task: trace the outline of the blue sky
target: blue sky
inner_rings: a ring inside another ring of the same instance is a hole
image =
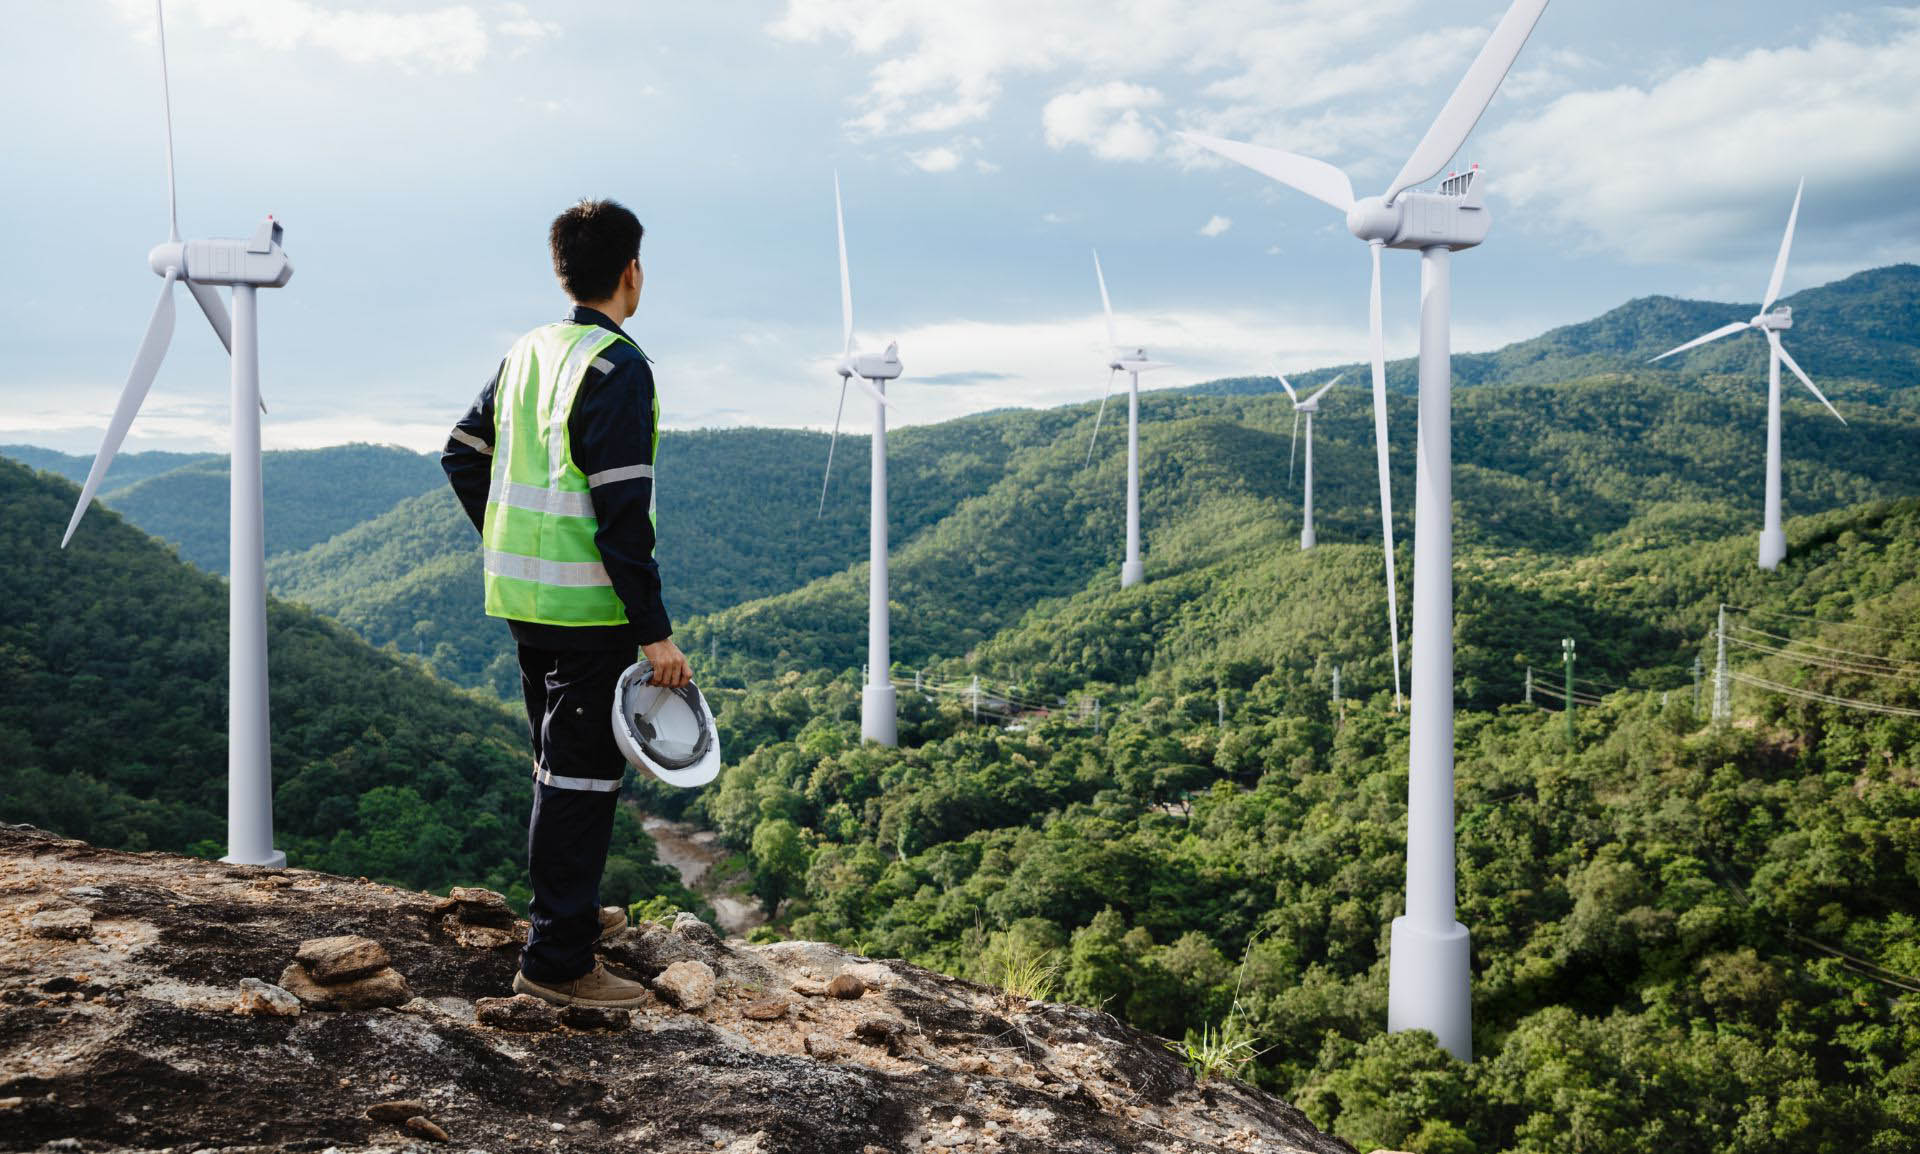
[[[1506,5],[1495,0],[729,0],[725,3],[172,0],[167,9],[183,233],[244,236],[269,211],[285,223],[295,279],[262,299],[267,445],[296,448],[364,439],[433,449],[515,335],[562,310],[543,247],[546,221],[581,194],[622,198],[646,221],[647,292],[631,330],[654,357],[669,425],[828,425],[839,336],[831,173],[841,171],[862,345],[902,344],[895,424],[1098,397],[1106,373],[1089,246],[1099,246],[1125,339],[1179,364],[1152,385],[1357,360],[1364,352],[1366,252],[1319,203],[1188,151],[1171,134],[1184,127],[1287,147],[1341,164],[1363,193],[1384,188]],[[1557,0],[1462,157],[1487,169],[1494,235],[1455,263],[1455,348],[1490,348],[1650,293],[1757,300],[1799,175],[1809,181],[1788,291],[1920,253],[1920,7],[1846,2]],[[0,50],[0,156],[6,193],[0,227],[15,273],[0,285],[0,438],[85,452],[95,447],[160,286],[145,258],[167,229],[158,67],[147,0],[13,4]],[[128,448],[223,448],[226,364],[204,323],[184,300],[172,352]],[[1386,288],[1390,355],[1413,352],[1417,261],[1389,253]]]

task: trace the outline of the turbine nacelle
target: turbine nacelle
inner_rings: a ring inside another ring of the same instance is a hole
[[[1396,249],[1421,250],[1442,247],[1457,251],[1477,246],[1486,240],[1492,223],[1481,193],[1478,167],[1450,175],[1436,191],[1408,190],[1390,202],[1382,196],[1359,199],[1347,213],[1347,227],[1358,239]]]
[[[900,377],[904,369],[898,354],[897,343],[891,343],[882,354],[851,354],[840,362],[837,371],[842,377],[859,377],[869,381],[890,380]]]
[[[1792,307],[1782,306],[1774,310],[1757,315],[1749,322],[1750,326],[1763,332],[1770,331],[1777,332],[1789,330],[1792,326]]]
[[[1143,348],[1137,348],[1119,355],[1109,363],[1110,371],[1134,373],[1146,372],[1172,366],[1165,362],[1157,362],[1149,359]]]
[[[281,287],[288,283],[293,271],[290,260],[280,245],[283,227],[269,216],[249,239],[212,239],[162,243],[149,252],[149,265],[156,274],[164,277],[171,268],[178,278],[204,285],[224,285],[247,284],[259,287]]]

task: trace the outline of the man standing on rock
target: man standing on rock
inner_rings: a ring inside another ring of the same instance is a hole
[[[625,927],[624,911],[600,909],[598,893],[626,762],[613,737],[611,718],[616,682],[640,649],[652,667],[654,683],[677,688],[691,679],[687,660],[672,640],[654,554],[654,465],[658,436],[658,402],[648,358],[619,326],[636,312],[644,276],[638,255],[644,228],[632,212],[612,200],[582,201],[555,218],[549,236],[554,269],[574,307],[566,320],[537,328],[516,341],[475,403],[451,432],[441,461],[453,488],[483,538],[486,613],[506,619],[516,642],[534,757],[534,796],[528,843],[531,930],[512,987],[552,1002],[616,1007],[637,1005],[649,995],[644,985],[611,975],[593,957],[596,941]]]

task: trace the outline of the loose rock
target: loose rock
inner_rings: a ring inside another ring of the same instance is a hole
[[[628,1009],[574,1005],[561,1008],[559,1017],[562,1023],[571,1028],[581,1030],[619,1031],[629,1029],[632,1024],[632,1015]]]
[[[361,1010],[383,1007],[397,1007],[409,1001],[413,995],[404,977],[390,967],[360,979],[327,985],[317,982],[301,963],[295,961],[283,970],[278,985],[296,996],[305,1007],[333,1011]]]
[[[897,1056],[904,1052],[908,1026],[902,1021],[885,1015],[871,1014],[865,1016],[855,1025],[853,1033],[856,1038],[870,1044],[884,1046],[890,1054]]]
[[[508,997],[479,999],[475,1004],[477,1019],[481,1024],[516,1032],[548,1032],[558,1028],[561,1020],[556,1008],[541,999],[523,994]]]
[[[694,915],[683,911],[677,914],[670,930],[673,934],[697,945],[711,948],[721,946],[721,941],[715,930]]]
[[[454,887],[447,898],[436,907],[437,912],[452,912],[459,921],[477,925],[489,925],[511,930],[515,920],[513,912],[505,897],[499,893],[479,887]]]
[[[713,970],[704,963],[696,961],[679,961],[669,966],[654,979],[652,985],[664,1000],[685,1010],[691,1011],[701,1009],[710,1003],[715,992],[716,980]]]
[[[296,959],[314,980],[324,985],[336,984],[370,976],[388,967],[390,960],[386,950],[379,943],[365,937],[346,935],[303,941],[296,954]]]
[[[819,1060],[828,1061],[840,1059],[846,1057],[848,1052],[844,1045],[821,1034],[808,1034],[804,1040],[804,1047],[809,1055]]]
[[[816,979],[808,978],[797,978],[790,984],[790,988],[795,992],[808,997],[822,997],[828,992],[826,984]]]
[[[254,978],[242,978],[239,984],[239,995],[234,1008],[234,1013],[259,1016],[296,1017],[301,1013],[301,1003],[298,998],[286,989]]]
[[[523,935],[512,929],[489,925],[476,925],[448,918],[442,925],[460,946],[468,948],[495,949],[506,947],[518,947],[524,940]]]
[[[751,1020],[770,1021],[786,1017],[790,1004],[785,998],[771,997],[758,1000],[745,1007],[742,1011],[742,1016]]]
[[[27,919],[27,931],[35,937],[60,940],[77,940],[91,935],[93,916],[90,911],[77,906],[39,911]]]
[[[404,1128],[432,1141],[444,1143],[451,1140],[446,1131],[426,1116],[415,1116],[405,1120]]]
[[[844,972],[835,977],[827,984],[826,993],[835,999],[851,1000],[860,998],[866,991],[867,985],[860,977]]]
[[[401,1099],[377,1103],[366,1108],[365,1115],[370,1120],[387,1123],[401,1124],[414,1117],[426,1115],[429,1111],[425,1103],[419,1100]]]

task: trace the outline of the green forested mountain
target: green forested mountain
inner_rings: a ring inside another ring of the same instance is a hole
[[[1784,336],[1796,359],[1830,397],[1862,404],[1915,407],[1920,401],[1913,390],[1920,380],[1920,266],[1905,264],[1869,270],[1782,298],[1781,303],[1794,309],[1794,328]],[[1456,354],[1451,361],[1456,385],[1539,385],[1652,367],[1651,359],[1681,343],[1727,323],[1752,317],[1759,302],[1733,304],[1650,297],[1632,301],[1591,321],[1565,326],[1490,353]],[[1728,338],[1658,365],[1654,370],[1668,381],[1737,379],[1740,388],[1765,387],[1766,344],[1751,333],[1743,338]],[[1254,377],[1202,384],[1189,391],[1209,395],[1268,393],[1280,390],[1274,377]],[[1389,388],[1410,393],[1417,387],[1417,362],[1410,358],[1388,363]],[[1293,382],[1317,384],[1341,371],[1364,383],[1367,366],[1359,363],[1299,375]]]
[[[1139,587],[1054,603],[976,651],[973,670],[1018,669],[1024,694],[1098,695],[1101,727],[1077,709],[1024,717],[1017,730],[970,723],[964,700],[903,693],[903,749],[859,745],[856,679],[799,673],[723,696],[723,738],[736,755],[715,789],[655,797],[711,824],[758,861],[763,892],[788,895],[780,927],[990,980],[1037,958],[1057,968],[1057,992],[1175,1038],[1228,1024],[1262,1054],[1248,1072],[1360,1147],[1432,1152],[1900,1151],[1920,1142],[1920,777],[1920,499],[1863,505],[1790,522],[1791,557],[1777,575],[1753,567],[1751,534],[1622,540],[1579,557],[1468,547],[1456,572],[1462,708],[1458,716],[1459,916],[1473,931],[1477,1061],[1456,1063],[1423,1034],[1385,1035],[1387,930],[1403,901],[1407,718],[1391,709],[1364,546],[1238,556]],[[1715,727],[1694,706],[1690,673],[1723,601],[1735,604],[1733,671],[1789,690],[1734,685],[1732,724]],[[1604,696],[1567,739],[1563,716],[1521,704],[1520,661],[1546,665],[1569,634],[1579,641],[1581,692]],[[1330,700],[1333,665],[1348,673],[1343,708]]]
[[[227,596],[222,582],[190,567],[111,511],[94,509],[65,551],[56,547],[78,487],[0,460],[0,820],[27,822],[105,845],[217,854],[224,850],[226,777]],[[467,881],[520,892],[528,782],[524,720],[492,701],[452,689],[309,611],[275,602],[269,605],[272,732],[278,840],[292,864],[431,888]],[[615,894],[681,893],[671,872],[656,865],[651,844],[631,819],[622,825]]]
[[[218,454],[158,451],[116,454],[101,493],[103,498],[148,478],[185,466],[222,459]],[[0,446],[0,455],[37,469],[54,473],[78,484],[84,482],[94,457],[60,452],[35,446],[15,444]]]
[[[273,556],[304,549],[383,513],[399,501],[426,491],[442,479],[434,459],[393,446],[355,444],[312,450],[288,450],[265,453],[262,462],[267,554]],[[228,558],[229,471],[224,456],[181,466],[116,490],[104,503],[152,535],[175,545],[184,559],[211,573],[226,573]]]

